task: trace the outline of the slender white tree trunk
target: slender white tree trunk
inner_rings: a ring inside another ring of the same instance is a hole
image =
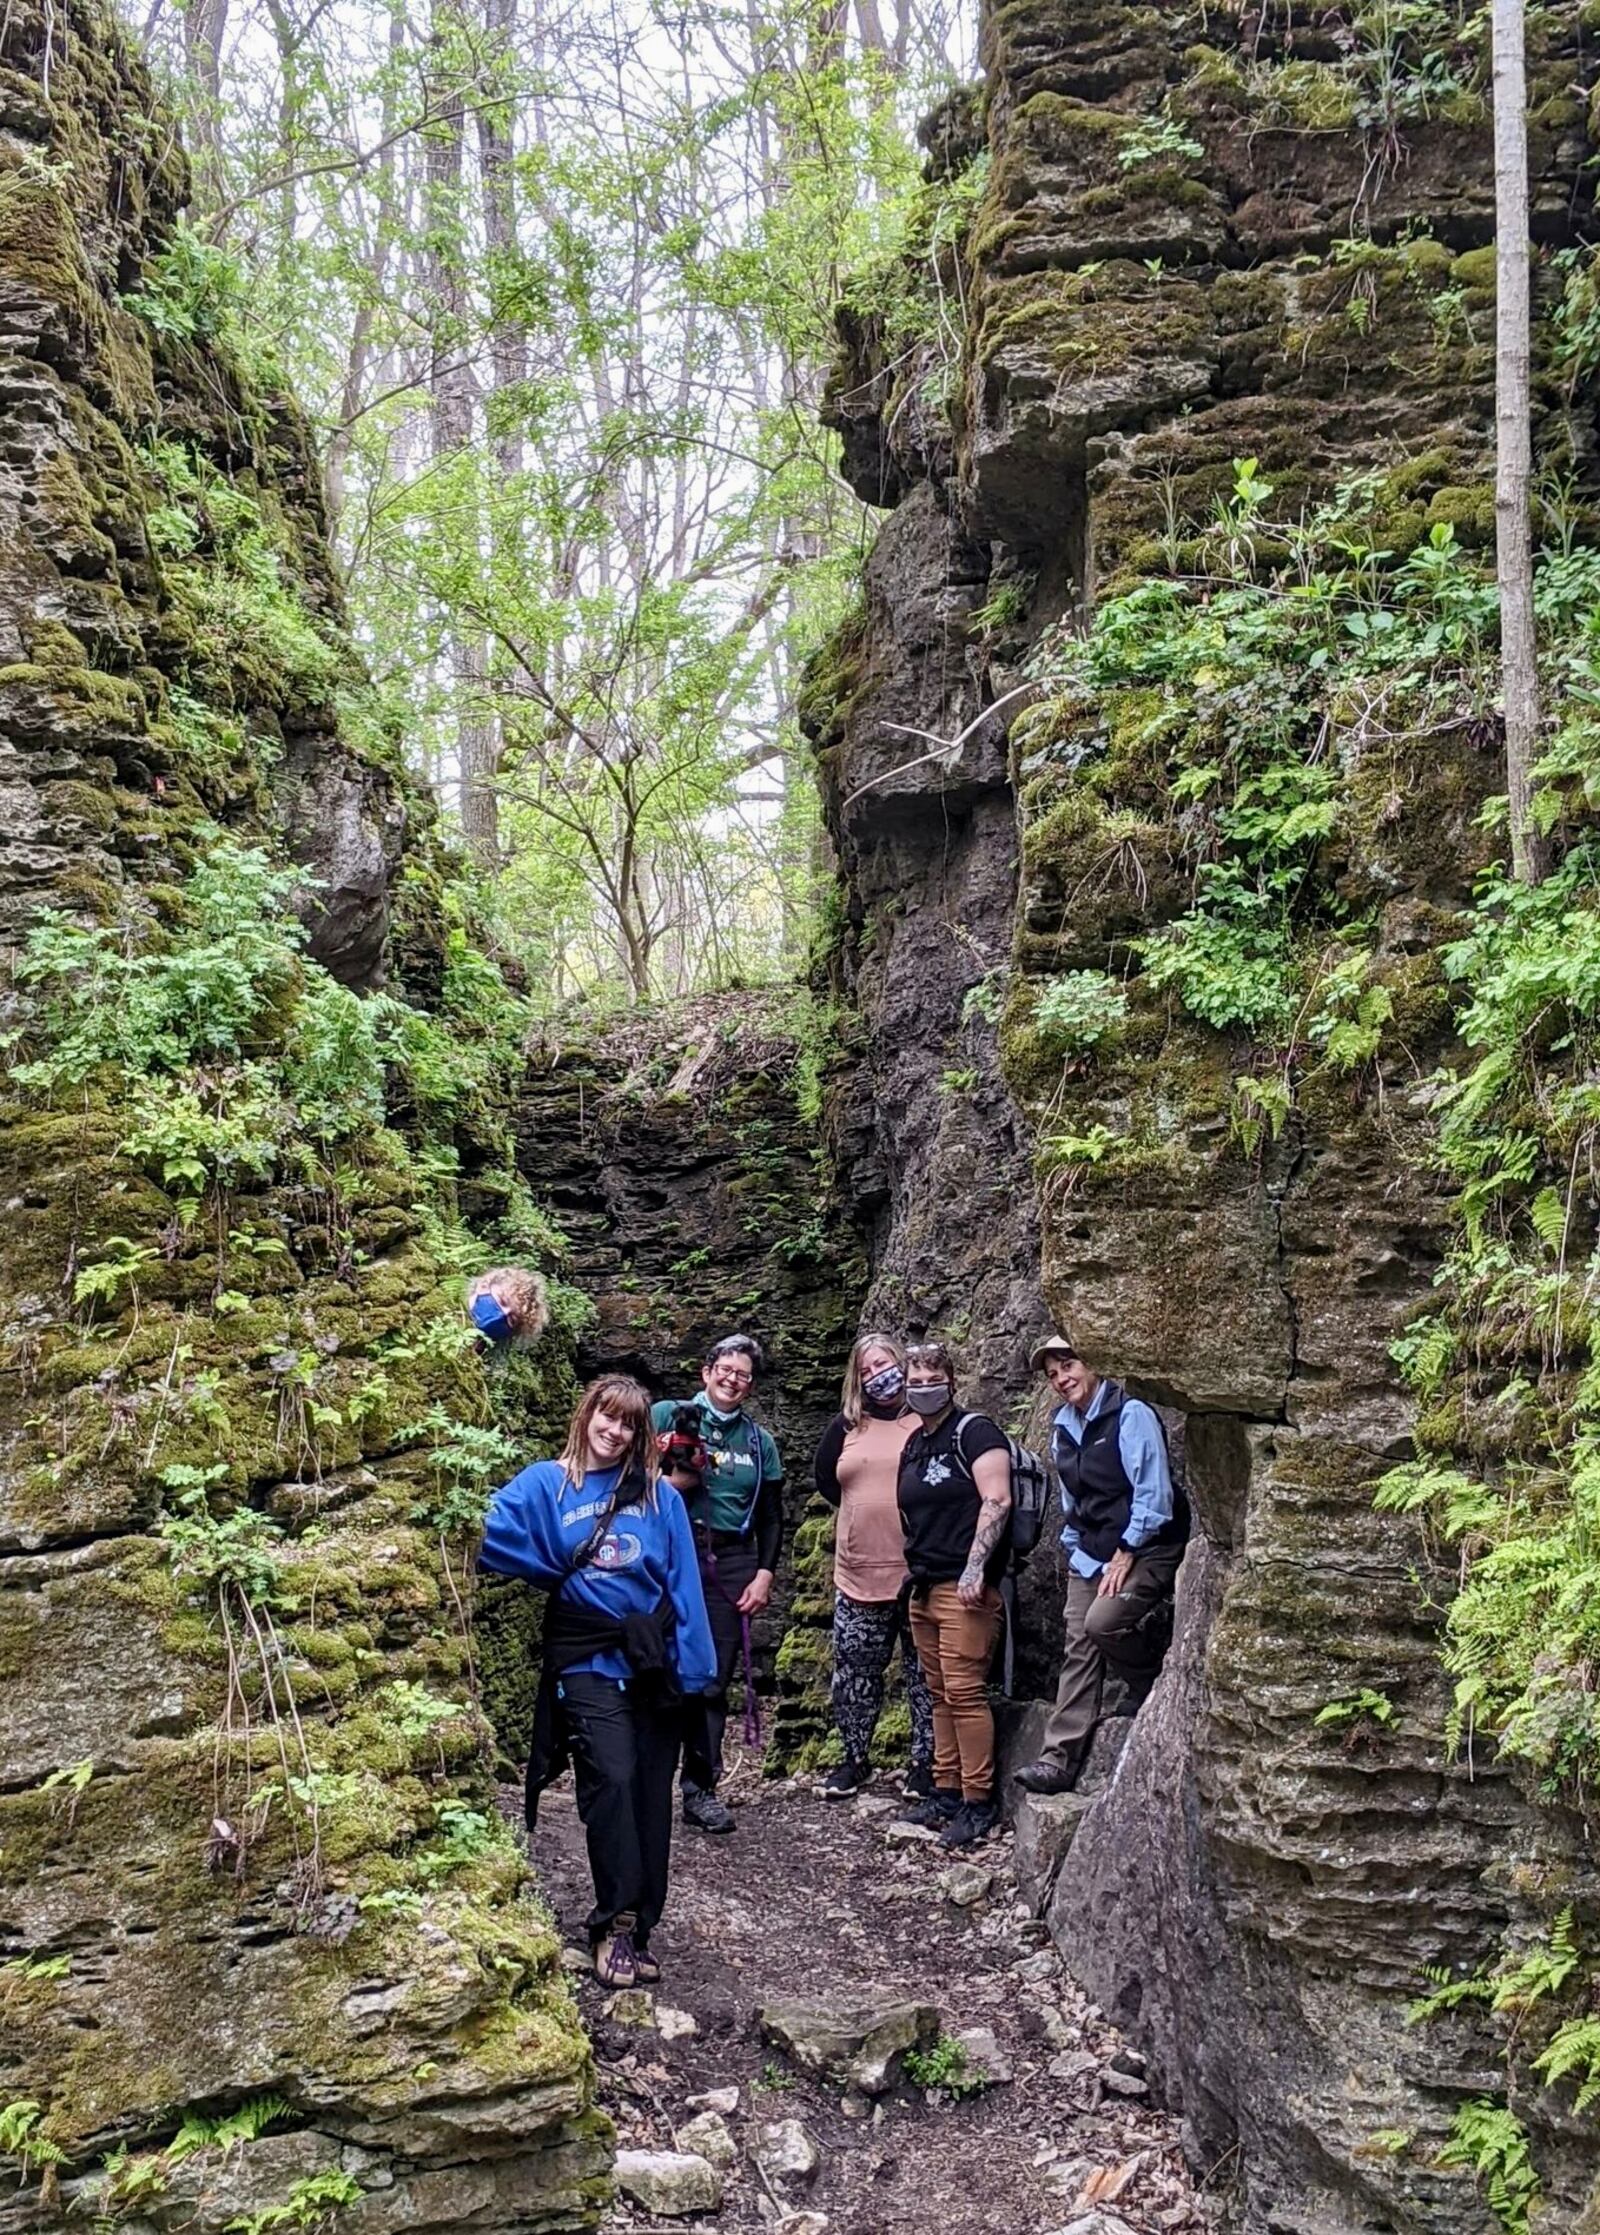
[[[1532,770],[1538,755],[1539,715],[1532,583],[1531,512],[1531,412],[1527,147],[1523,0],[1493,0],[1492,18],[1497,260],[1496,475],[1495,507],[1507,774],[1514,875],[1524,883],[1537,882],[1547,865],[1547,849],[1531,819]]]

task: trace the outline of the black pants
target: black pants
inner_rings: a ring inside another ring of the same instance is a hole
[[[754,1541],[725,1538],[710,1542],[702,1531],[697,1531],[700,1575],[716,1659],[717,1677],[713,1691],[689,1699],[685,1705],[682,1782],[685,1790],[713,1791],[721,1776],[723,1740],[728,1710],[728,1687],[741,1660],[742,1624],[735,1604],[759,1569]]]
[[[662,1913],[667,1893],[673,1805],[673,1782],[680,1740],[679,1710],[644,1705],[614,1680],[590,1673],[572,1673],[562,1678],[560,1694],[567,1721],[579,1816],[584,1826],[596,1901],[587,1921],[590,1937],[597,1940],[623,1912],[634,1914],[637,1941],[643,1945]]]

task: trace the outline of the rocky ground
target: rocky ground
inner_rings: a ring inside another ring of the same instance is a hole
[[[738,1832],[718,1840],[678,1831],[672,1905],[655,1941],[664,1975],[654,1994],[610,1995],[580,1975],[579,1994],[598,2052],[601,2100],[616,2122],[624,2189],[609,2225],[616,2233],[668,2226],[738,2231],[783,2228],[791,2235],[1010,2234],[1021,2229],[1116,2235],[1199,2230],[1203,2217],[1178,2147],[1176,2123],[1149,2102],[1139,2058],[1071,1984],[1016,1888],[1009,1833],[955,1859],[893,1823],[899,1795],[887,1779],[853,1803],[824,1802],[813,1778],[765,1783],[747,1758],[724,1788],[738,1809]],[[535,1857],[568,1937],[578,1943],[590,1896],[580,1828],[567,1783],[546,1796]],[[942,2069],[958,2088],[929,2084]]]

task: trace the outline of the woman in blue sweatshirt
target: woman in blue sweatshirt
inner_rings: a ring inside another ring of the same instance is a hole
[[[496,1494],[487,1518],[479,1565],[548,1588],[540,1691],[528,1777],[528,1821],[533,1829],[539,1793],[571,1756],[595,1893],[588,1928],[597,1976],[612,1987],[656,1980],[660,1971],[647,1946],[666,1900],[675,1772],[681,1740],[682,1694],[703,1692],[715,1680],[716,1666],[689,1519],[678,1491],[659,1477],[648,1394],[627,1376],[606,1376],[590,1385],[577,1406],[560,1459],[532,1464]]]

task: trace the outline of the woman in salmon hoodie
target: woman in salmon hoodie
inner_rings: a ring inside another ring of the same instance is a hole
[[[905,1358],[900,1344],[882,1334],[865,1334],[852,1349],[844,1380],[840,1412],[824,1432],[815,1459],[816,1489],[838,1511],[835,1545],[832,1704],[845,1755],[823,1783],[824,1797],[841,1800],[859,1791],[870,1778],[869,1752],[881,1708],[885,1673],[898,1637],[911,1723],[911,1758],[906,1790],[919,1797],[931,1796],[934,1741],[931,1702],[906,1617],[908,1579],[897,1496],[898,1472],[905,1442],[919,1422],[905,1405]]]

